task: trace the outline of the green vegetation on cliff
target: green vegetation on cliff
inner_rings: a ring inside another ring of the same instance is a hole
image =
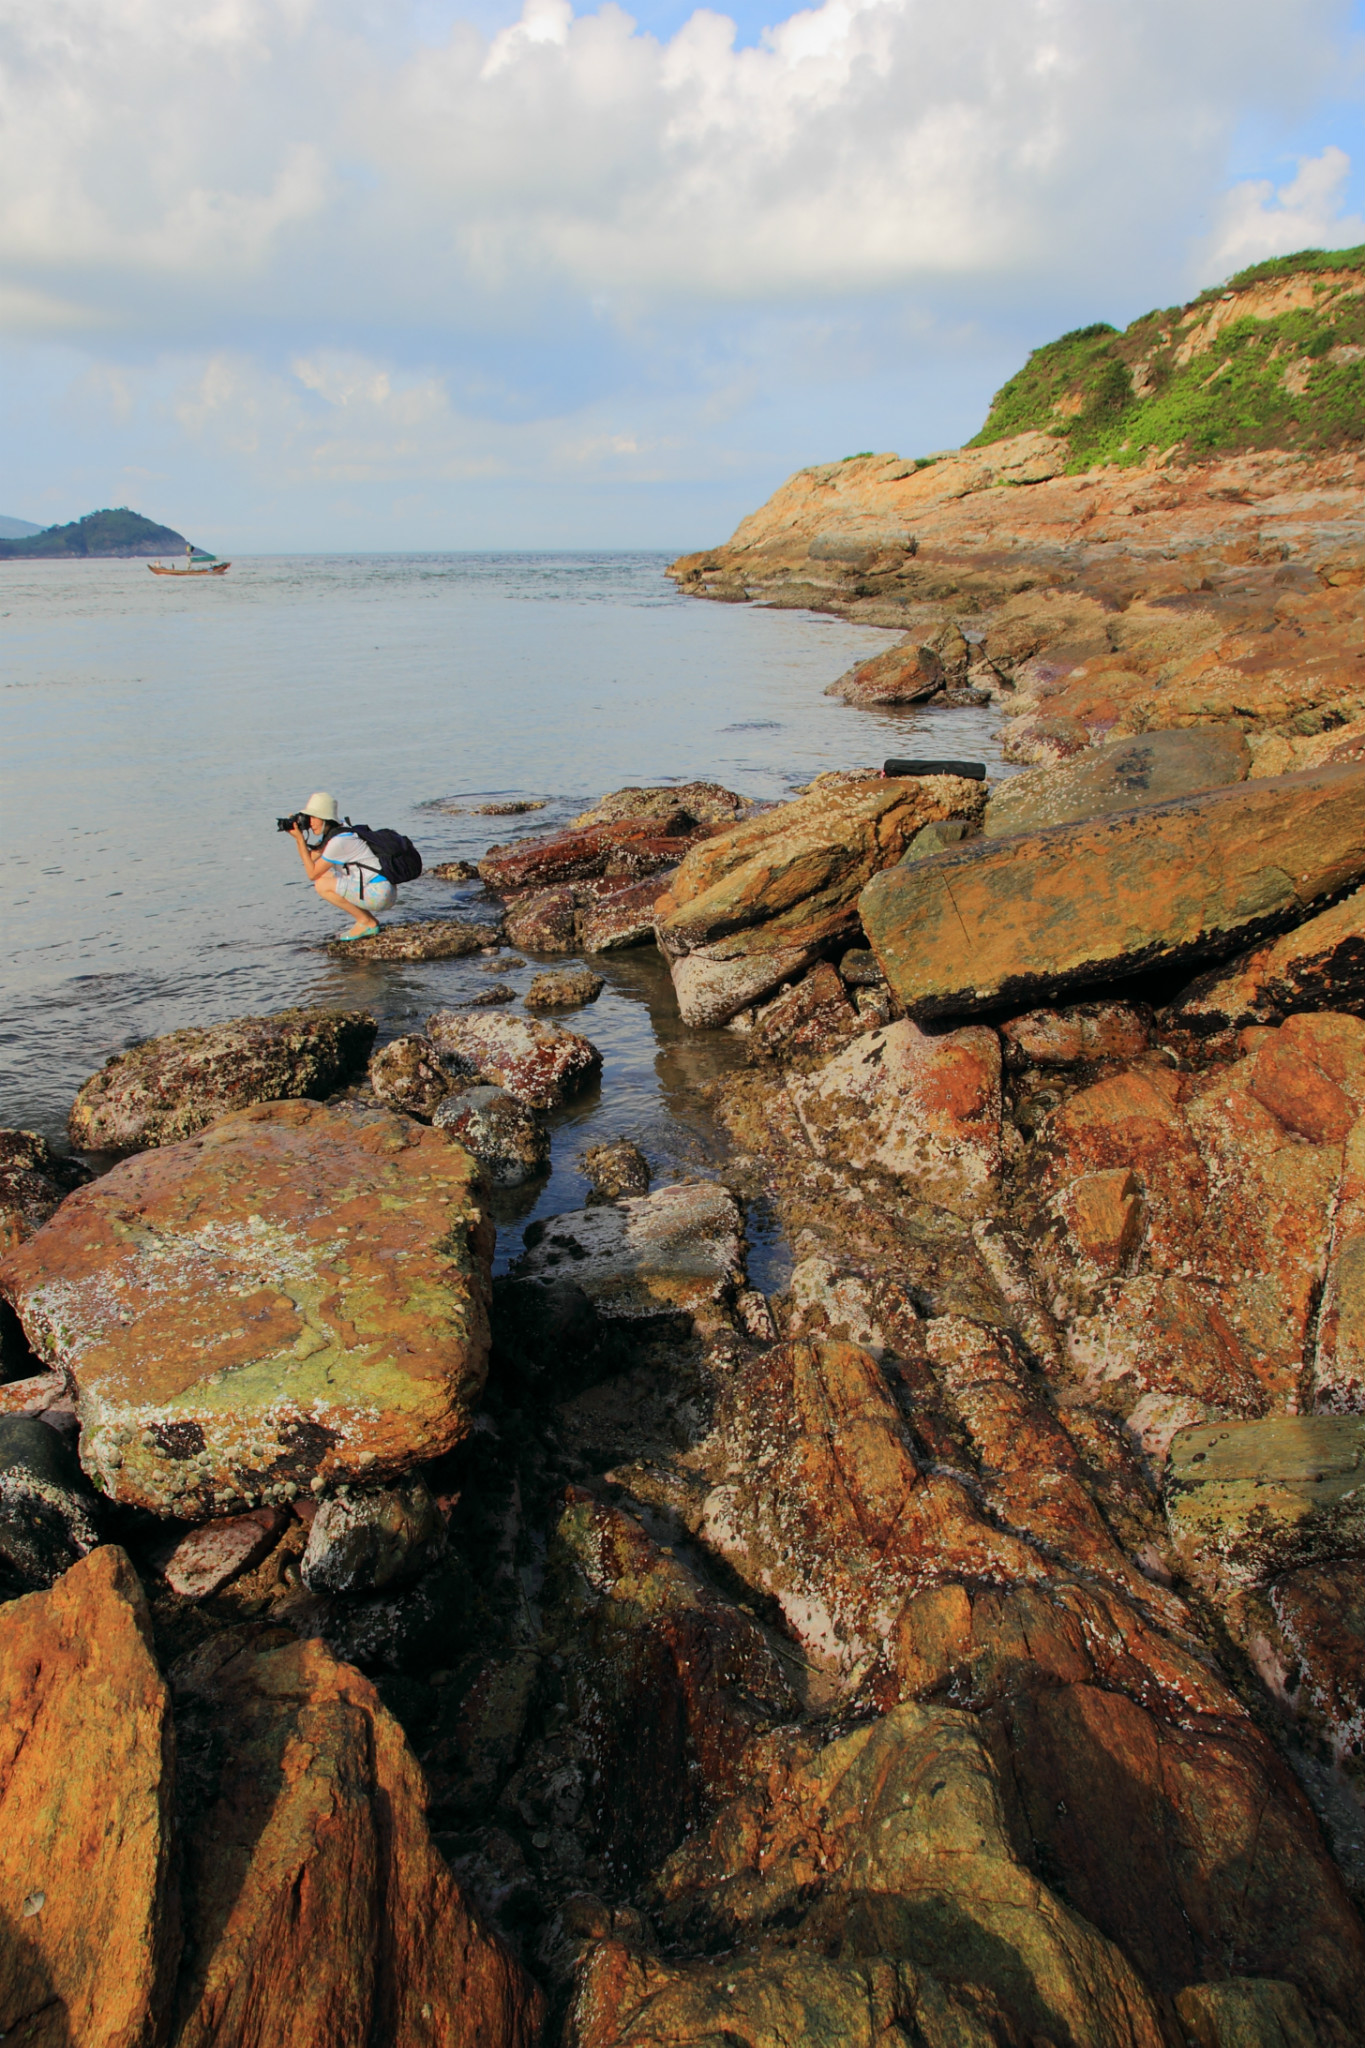
[[[969,446],[979,447],[1032,429],[1068,436],[1074,470],[1103,462],[1138,463],[1154,452],[1176,451],[1189,458],[1267,446],[1312,451],[1365,442],[1365,250],[1364,246],[1344,251],[1306,251],[1256,264],[1185,306],[1146,314],[1121,333],[1105,322],[1080,328],[1033,352],[1024,367],[995,396],[984,428]]]
[[[125,507],[95,511],[74,522],[46,529],[21,539],[0,540],[0,558],[137,557],[183,552],[187,545],[185,537],[174,530],[151,521]]]

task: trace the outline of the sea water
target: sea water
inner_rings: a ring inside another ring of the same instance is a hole
[[[225,577],[155,578],[142,561],[0,562],[0,736],[5,1000],[0,1025],[0,1126],[33,1128],[60,1142],[75,1090],[112,1052],[169,1029],[302,1004],[370,1008],[387,1040],[489,987],[489,969],[521,995],[543,961],[512,968],[480,958],[402,966],[332,958],[319,947],[339,921],[316,897],[276,819],[326,788],[351,818],[408,832],[429,863],[481,856],[489,844],[560,825],[604,792],[625,784],[712,779],[754,798],[783,799],[818,772],[918,750],[998,761],[992,711],[863,712],[822,694],[827,684],[896,636],[816,615],[686,599],[667,581],[663,555],[464,555],[237,558]],[[503,1218],[498,1260],[514,1255],[527,1221],[579,1205],[587,1189],[577,1162],[586,1144],[627,1136],[643,1147],[660,1181],[719,1170],[721,1147],[701,1099],[701,1087],[741,1055],[733,1035],[683,1030],[660,956],[641,948],[595,959],[608,985],[592,1008],[562,1018],[603,1051],[602,1081],[554,1119],[552,1175]],[[402,890],[396,916],[492,913],[479,887],[425,879]],[[546,806],[517,817],[480,816],[478,805],[520,798]],[[754,1216],[755,1259],[781,1258]]]

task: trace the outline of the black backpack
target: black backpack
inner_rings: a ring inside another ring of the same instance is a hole
[[[412,841],[401,833],[385,828],[371,828],[363,824],[349,827],[366,845],[374,855],[379,873],[395,885],[411,882],[420,877],[423,867],[421,856]]]

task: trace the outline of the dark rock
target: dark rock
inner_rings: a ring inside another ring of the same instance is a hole
[[[434,1122],[476,1158],[495,1188],[517,1188],[548,1170],[550,1151],[549,1133],[534,1111],[502,1088],[489,1085],[458,1088],[446,1097],[435,1112]]]
[[[749,1058],[788,1061],[802,1055],[824,1055],[832,1052],[862,1029],[857,1013],[848,1000],[840,977],[827,962],[817,963],[797,984],[757,1010],[747,1041]]]
[[[458,859],[447,862],[434,864],[423,871],[433,878],[456,883],[462,883],[478,880],[478,868],[476,864],[463,859]]]
[[[360,1076],[378,1028],[369,1013],[297,1008],[209,1027],[190,1027],[144,1042],[113,1058],[79,1090],[68,1121],[71,1143],[83,1150],[124,1152],[175,1143],[196,1133],[225,1114],[255,1103],[302,1098],[321,1099]]]
[[[581,1157],[582,1170],[596,1192],[608,1199],[648,1193],[652,1174],[645,1156],[636,1145],[626,1139],[590,1147]]]
[[[534,953],[549,954],[572,952],[575,948],[577,907],[573,888],[564,886],[535,891],[513,899],[508,905],[506,931],[509,943]]]
[[[301,1573],[310,1591],[332,1595],[375,1593],[419,1576],[443,1556],[446,1548],[445,1525],[425,1480],[415,1474],[389,1488],[376,1491],[354,1490],[324,1498],[312,1520]]]
[[[0,1251],[23,1241],[48,1220],[66,1194],[91,1178],[87,1169],[78,1161],[57,1155],[44,1138],[32,1132],[0,1129]]]
[[[0,1577],[24,1589],[51,1586],[75,1561],[100,1544],[99,1502],[81,1473],[74,1451],[55,1430],[37,1418],[0,1413]]]
[[[516,991],[511,985],[498,982],[469,999],[467,1006],[471,1008],[488,1008],[501,1007],[516,1000]]]

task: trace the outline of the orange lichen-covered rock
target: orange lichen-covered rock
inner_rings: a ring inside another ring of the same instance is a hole
[[[311,2048],[313,2043],[382,2040],[396,2048],[532,2048],[544,2016],[544,1999],[497,1937],[485,1928],[428,1836],[422,1775],[400,1730],[368,1681],[321,1646],[269,1632],[214,1638],[176,1671],[177,1689],[189,1730],[219,1731],[200,1763],[208,1778],[203,1810],[187,1845],[186,1894],[187,1969],[182,1973],[174,2048],[243,2048],[267,2040]]]
[[[792,1080],[788,1090],[816,1155],[837,1158],[857,1170],[877,1169],[911,1183],[920,1197],[964,1215],[980,1214],[1000,1168],[1001,1066],[999,1042],[994,1032],[979,1025],[936,1037],[904,1019],[857,1039],[808,1078]]]
[[[687,855],[657,905],[659,943],[668,957],[684,1022],[720,1024],[801,971],[823,951],[855,931],[857,894],[872,875],[900,860],[918,830],[937,819],[977,814],[985,797],[981,785],[957,776],[917,779],[819,780],[806,795],[706,840]]]
[[[1311,908],[1365,870],[1365,767],[1346,765],[1255,782],[1087,822],[972,842],[872,878],[858,902],[864,928],[894,991],[910,1016],[922,1019],[964,1014],[1001,1004],[1049,1000],[1068,988],[1185,960],[1214,957],[1306,917]]]
[[[481,1209],[477,1165],[442,1134],[387,1112],[300,1102],[257,1106],[224,1119],[199,1137],[127,1161],[68,1201],[44,1229],[0,1263],[0,1290],[16,1306],[32,1346],[75,1385],[84,1467],[112,1497],[192,1520],[283,1500],[312,1484],[363,1477],[374,1482],[446,1450],[466,1432],[486,1368],[491,1230]]]
[[[174,1896],[167,1881],[172,1859],[172,1735],[169,1699],[151,1650],[149,1616],[136,1575],[122,1550],[107,1545],[72,1567],[53,1588],[0,1606],[0,2036],[42,2048],[150,2048],[164,2039],[179,1938]]]
[[[1358,891],[1266,945],[1250,951],[1196,979],[1171,1005],[1166,1015],[1173,1024],[1204,1033],[1251,1024],[1278,1023],[1291,1013],[1322,1009],[1357,1010],[1365,1004],[1365,892]]]

